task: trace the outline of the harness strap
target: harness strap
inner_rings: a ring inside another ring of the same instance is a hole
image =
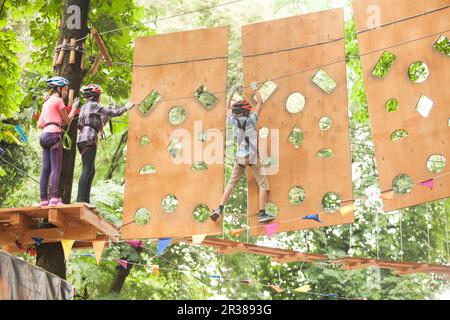
[[[57,127],[61,128],[61,125],[58,123],[54,122],[49,122],[45,124],[45,127],[52,125],[59,126]]]
[[[98,135],[99,131],[96,127],[92,126],[94,125],[84,124],[86,125],[81,125],[82,129],[81,127],[81,131],[84,127],[89,127],[93,129],[94,129],[94,130]]]

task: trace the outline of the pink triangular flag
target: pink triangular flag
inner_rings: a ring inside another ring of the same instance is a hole
[[[126,269],[128,269],[128,262],[124,260],[120,259],[118,261],[121,266]]]
[[[272,224],[268,224],[264,225],[264,227],[266,231],[266,235],[270,237],[273,235],[280,224],[278,223],[274,223]]]
[[[431,179],[421,182],[420,183],[421,186],[427,187],[431,189],[433,189],[434,184],[434,180],[432,179]]]
[[[133,247],[137,249],[139,248],[143,248],[144,246],[143,242],[140,240],[126,240],[126,244],[127,243]]]

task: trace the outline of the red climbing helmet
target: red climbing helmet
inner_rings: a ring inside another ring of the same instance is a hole
[[[94,84],[87,84],[81,91],[83,96],[86,97],[98,96],[99,95],[103,92],[102,88],[98,85]]]
[[[241,100],[233,104],[232,109],[232,113],[236,115],[247,114],[253,109],[251,104],[246,100]]]

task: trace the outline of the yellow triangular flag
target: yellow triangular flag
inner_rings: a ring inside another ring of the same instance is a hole
[[[9,131],[7,131],[4,133],[16,142],[16,144],[21,145],[23,144]]]
[[[107,241],[93,241],[92,244],[96,260],[97,264],[98,265],[99,265],[106,242]]]
[[[193,244],[201,244],[203,242],[207,235],[205,234],[200,234],[198,235],[194,235],[192,236],[192,240]]]
[[[273,289],[278,293],[281,293],[285,291],[280,287],[277,285],[271,285],[269,286]]]
[[[66,261],[71,253],[72,247],[75,241],[73,240],[61,240],[61,243],[63,248],[65,259]]]
[[[342,215],[346,215],[351,213],[354,212],[355,208],[355,204],[353,202],[353,204],[346,206],[342,207],[340,210],[340,211]]]
[[[304,285],[296,289],[293,290],[296,292],[301,292],[305,293],[310,291],[311,287],[308,285]]]
[[[394,196],[394,191],[388,191],[383,193],[382,193],[380,197],[386,200],[392,200]]]

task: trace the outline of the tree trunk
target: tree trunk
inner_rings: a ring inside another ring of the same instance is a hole
[[[71,38],[79,39],[85,37],[88,33],[88,29],[87,25],[90,7],[90,0],[64,0],[62,9],[61,24],[58,40],[58,44],[62,44],[63,39],[68,39],[69,43]],[[78,118],[76,117],[72,122],[69,132],[72,142],[72,146],[71,150],[63,150],[62,167],[60,178],[59,188],[63,203],[69,204],[71,201],[71,197],[76,151],[77,128]],[[62,247],[60,243],[46,244],[42,243],[38,248],[37,253],[37,265],[59,276],[64,279],[66,278],[66,269],[64,256]],[[76,52],[76,63],[72,65],[69,63],[70,51],[66,51],[64,57],[63,63],[55,68],[54,73],[67,79],[70,81],[70,89],[75,90],[75,97],[78,96],[83,77],[81,66],[81,52]],[[76,26],[76,19],[79,19],[79,28],[73,28],[74,18]],[[76,42],[76,44],[80,49],[85,40]],[[77,6],[80,10],[76,10],[76,7],[70,6]],[[75,15],[80,14],[79,18]]]
[[[130,273],[133,266],[129,264],[127,269],[126,269],[119,265],[119,266],[116,267],[116,271],[117,271],[110,290],[112,294],[119,294],[121,291],[125,281],[127,277]]]

